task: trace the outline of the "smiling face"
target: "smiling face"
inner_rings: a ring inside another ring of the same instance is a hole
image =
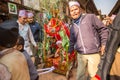
[[[70,9],[70,14],[73,19],[75,19],[79,18],[80,14],[81,14],[80,9],[80,7],[75,5],[73,6],[72,6],[68,9]]]

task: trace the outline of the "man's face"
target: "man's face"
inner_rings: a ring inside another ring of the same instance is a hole
[[[28,20],[29,23],[31,23],[35,20],[34,19],[33,17],[29,17]]]
[[[24,25],[27,21],[27,17],[25,16],[20,16],[19,18],[19,22]]]
[[[80,10],[79,6],[75,6],[77,5],[70,7],[70,14],[73,19],[75,19],[79,18],[80,14]]]

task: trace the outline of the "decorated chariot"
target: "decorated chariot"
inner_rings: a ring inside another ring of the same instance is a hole
[[[68,52],[69,43],[69,39],[70,35],[69,29],[63,21],[57,18],[51,18],[48,24],[44,24],[44,29],[46,34],[46,38],[45,49],[46,50],[45,53],[47,55],[43,55],[45,56],[44,60],[45,64],[44,67],[47,68],[54,66],[56,68],[52,71],[60,74],[67,76],[66,77],[68,80],[72,74],[71,70],[73,66],[73,64],[75,60],[75,52],[72,52],[70,55],[66,52]],[[60,47],[55,43],[60,42],[61,42],[62,48],[58,48]],[[55,56],[57,53],[57,57]]]

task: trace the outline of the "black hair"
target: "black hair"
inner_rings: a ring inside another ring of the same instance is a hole
[[[19,26],[17,22],[15,21],[17,20],[10,19],[12,20],[7,20],[1,23],[0,24],[0,46],[7,48],[10,48],[15,46],[19,35],[19,31],[18,26]]]
[[[23,48],[19,51],[24,51],[24,38],[21,36],[18,37],[17,45],[22,45]]]
[[[18,43],[16,44],[20,45],[24,45],[24,38],[21,36],[19,36],[18,39]]]

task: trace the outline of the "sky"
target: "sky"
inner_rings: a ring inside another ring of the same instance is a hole
[[[98,10],[101,10],[102,14],[104,14],[108,15],[118,0],[92,0],[94,1],[96,6]]]

